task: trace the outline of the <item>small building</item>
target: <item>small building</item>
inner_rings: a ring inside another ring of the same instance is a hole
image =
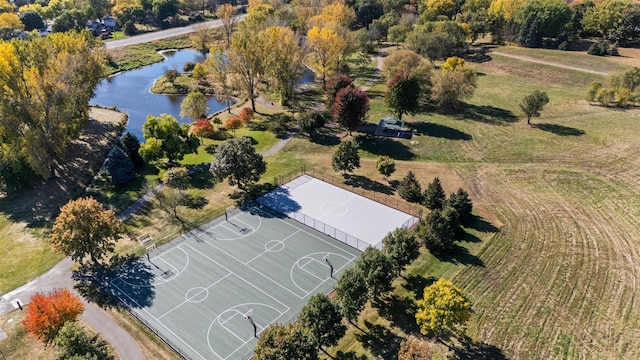
[[[115,29],[117,25],[116,24],[116,19],[111,16],[107,16],[103,18],[102,19],[102,23],[106,26],[111,29]]]
[[[409,139],[411,139],[413,134],[412,130],[404,126],[404,122],[394,117],[387,117],[381,119],[375,131],[374,135],[378,136],[395,137]]]

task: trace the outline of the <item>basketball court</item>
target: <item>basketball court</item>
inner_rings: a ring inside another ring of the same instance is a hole
[[[284,216],[257,205],[234,211],[192,231],[166,245],[154,250],[118,273],[110,281],[118,296],[137,317],[187,359],[248,359],[253,354],[257,335],[272,323],[284,324],[293,320],[312,295],[331,291],[342,272],[353,265],[360,251]]]
[[[302,175],[271,192],[259,198],[258,202],[333,237],[344,241],[361,250],[370,245],[380,248],[382,239],[390,232],[400,227],[409,227],[418,222],[418,218],[349,191],[307,175]]]

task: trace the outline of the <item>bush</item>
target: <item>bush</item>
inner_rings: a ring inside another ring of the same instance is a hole
[[[210,145],[206,145],[204,149],[205,151],[206,152],[211,155],[214,155],[218,145],[216,144],[208,144]]]
[[[376,167],[379,173],[385,177],[386,178],[390,176],[394,173],[396,169],[396,165],[393,159],[392,159],[387,156],[379,156],[376,162]]]
[[[125,35],[130,36],[132,36],[136,34],[137,33],[137,29],[134,22],[132,21],[128,21],[124,24],[123,29],[123,31]]]
[[[446,195],[443,189],[440,181],[438,177],[435,177],[432,183],[430,183],[424,193],[423,198],[423,203],[428,209],[433,210],[438,209],[442,209],[444,205],[446,199]]]
[[[2,155],[0,157],[0,188],[6,191],[15,191],[24,188],[41,179],[23,157],[19,156],[15,157]]]
[[[399,195],[405,200],[410,202],[417,203],[423,202],[422,201],[423,196],[421,186],[415,175],[412,171],[409,171],[405,177],[401,180],[397,190]]]
[[[311,134],[315,133],[317,129],[323,128],[329,116],[326,112],[315,110],[306,110],[300,114],[298,121],[298,125],[301,131],[306,133]]]
[[[191,13],[188,18],[188,21],[191,23],[202,22],[205,20],[202,14],[200,13]]]
[[[186,62],[183,66],[183,71],[186,72],[192,72],[194,69],[196,65],[194,62],[188,61],[190,62]]]
[[[180,76],[180,74],[174,67],[173,69],[169,69],[165,71],[164,75],[167,80],[168,81],[172,83]]]
[[[205,78],[207,74],[206,71],[205,67],[201,64],[196,64],[192,70],[192,77],[196,80],[201,80]]]
[[[110,352],[107,343],[98,334],[94,335],[89,335],[82,326],[73,322],[69,322],[64,325],[57,335],[55,342],[59,350],[59,357],[61,360],[72,359],[90,359],[113,360],[114,356]]]
[[[593,44],[589,48],[587,53],[591,55],[602,56],[612,55],[615,56],[619,55],[618,48],[617,44],[610,46],[607,41],[602,41]]]

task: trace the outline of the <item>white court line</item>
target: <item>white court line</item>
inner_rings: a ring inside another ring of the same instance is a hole
[[[312,259],[303,265],[299,266],[300,269],[310,275],[314,277],[323,282],[326,281],[326,278],[321,278],[305,268],[306,266],[312,262],[319,262],[318,260]]]
[[[177,305],[158,317],[157,320],[161,319],[162,318],[172,312],[186,303],[190,301],[186,300]],[[230,273],[228,273],[222,277],[211,284],[204,289],[208,289],[220,282],[232,274]]]
[[[176,275],[168,280],[163,279],[154,285],[161,285],[169,282],[174,280],[180,275],[185,272],[189,264],[190,259],[187,253],[178,245],[178,246],[172,248],[151,258],[154,259],[158,259],[163,261],[169,265],[176,270]],[[183,252],[186,257],[186,262],[182,270],[179,270],[174,266],[161,257],[175,250],[179,250]],[[150,287],[152,286],[144,286],[130,283],[126,281],[119,276],[115,279],[110,280],[111,284],[115,285],[114,281],[118,278],[121,282],[131,286],[140,287]],[[154,274],[154,278],[156,277]]]
[[[246,262],[245,265],[247,265],[257,258],[270,251],[265,249],[265,250],[257,255],[253,258]],[[288,239],[297,234],[300,230],[295,231],[295,232],[281,240],[283,243]]]
[[[337,249],[342,253],[345,253],[353,257],[351,258],[354,259],[357,257],[339,247],[315,235],[310,233],[302,228],[299,227],[282,219],[278,218],[276,219],[282,222],[311,236]],[[266,214],[264,210],[256,207],[252,207],[256,210]],[[362,251],[352,247],[345,243],[342,243],[360,252]],[[295,221],[297,220],[286,217],[289,219]],[[305,225],[305,227],[312,228],[312,227]],[[339,240],[332,238],[336,241],[340,241]],[[330,237],[328,234],[323,234],[325,235]],[[318,230],[314,229],[314,231],[320,231]]]
[[[252,270],[261,276],[272,282],[276,285],[279,286],[286,291],[299,298],[300,299],[304,299],[304,296],[302,297],[285,286],[274,280],[269,277],[263,273],[257,270],[251,266],[246,264],[241,260],[231,254],[208,241],[205,241],[206,244],[213,247],[230,258],[238,262],[243,265]]]
[[[189,245],[185,245],[194,251],[200,254],[211,261],[245,282],[273,300],[287,309],[288,312],[289,307],[284,304],[270,295],[243,278],[243,277],[239,275],[227,268],[223,265],[212,259],[198,250],[194,248]]]
[[[347,214],[349,210],[349,208],[346,204],[346,203],[360,195],[354,195],[350,198],[349,198],[346,200],[341,202],[337,202],[338,205],[342,205],[346,207],[347,209]],[[331,211],[336,209],[339,207],[337,206],[326,213],[318,217],[318,220],[320,220],[324,218],[324,217],[328,217]],[[340,215],[339,217],[341,217],[345,215]],[[319,206],[322,207],[322,206],[323,205]],[[328,203],[323,203],[326,204]],[[338,216],[334,216],[337,217],[338,217]]]
[[[299,261],[304,258],[309,258],[314,255],[323,254],[321,255],[327,254],[324,252],[319,252],[315,253],[309,254],[301,258],[291,267],[290,272],[290,277],[293,284],[301,291],[306,293],[303,298],[308,296],[313,293],[315,293],[318,288],[326,283],[330,279],[323,279],[319,278],[321,281],[317,286],[312,289],[308,291],[300,287],[294,279],[293,274],[294,269],[296,266],[305,272],[309,273],[310,272],[304,269],[299,266]],[[353,257],[351,260],[347,257],[336,253],[332,253],[336,256],[342,257],[348,261],[345,264],[338,268],[334,268],[334,273],[338,273],[353,261]],[[311,260],[305,264],[305,266],[314,260],[319,261],[311,258]],[[317,278],[319,277],[313,275]]]
[[[132,301],[141,309],[146,313],[159,324],[164,327],[164,328],[181,342],[184,344],[196,354],[202,358],[203,360],[207,360],[207,358],[203,356],[189,345],[189,344],[176,334],[168,327],[162,322],[157,319],[157,318],[144,308],[135,300],[132,298],[126,293],[120,289],[117,285],[113,284],[118,290]]]

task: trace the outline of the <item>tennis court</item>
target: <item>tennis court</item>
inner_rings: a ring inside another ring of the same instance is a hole
[[[336,280],[344,270],[352,266],[361,252],[284,216],[263,208],[256,204],[217,219],[188,233],[135,262],[112,278],[111,282],[119,297],[135,315],[187,359],[246,359],[250,357],[256,344],[256,335],[272,323],[286,323],[293,320],[311,296],[319,292],[327,293],[336,285]]]
[[[304,174],[282,185],[273,191],[259,198],[258,202],[333,237],[361,250],[370,245],[382,248],[381,241],[388,233],[400,227],[410,227],[419,221],[418,217],[395,209],[308,175]]]

